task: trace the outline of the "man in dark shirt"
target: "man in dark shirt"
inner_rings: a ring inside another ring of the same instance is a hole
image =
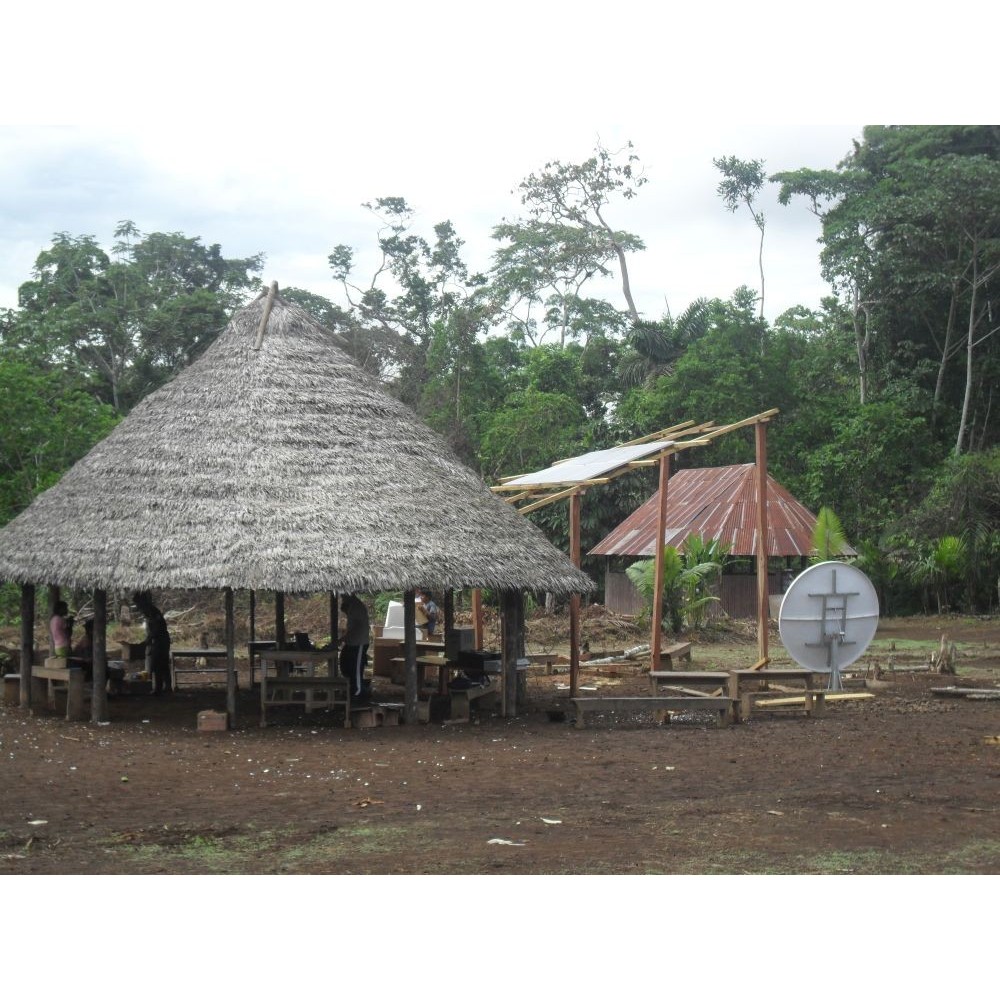
[[[157,695],[171,692],[170,667],[170,637],[164,617],[154,604],[150,592],[138,592],[133,595],[133,602],[145,619],[149,659],[153,682],[153,693]]]

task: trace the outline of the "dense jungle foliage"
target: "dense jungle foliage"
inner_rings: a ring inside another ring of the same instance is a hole
[[[281,291],[345,338],[356,361],[413,408],[488,483],[688,420],[730,423],[777,406],[767,437],[770,474],[813,510],[831,507],[880,593],[885,614],[925,611],[996,612],[1000,585],[1000,128],[994,126],[869,126],[848,156],[827,171],[804,169],[766,177],[760,162],[719,157],[721,211],[748,208],[761,237],[759,285],[737,289],[728,300],[697,300],[675,315],[641,317],[629,291],[628,260],[643,249],[642,235],[616,230],[611,221],[619,200],[640,197],[644,180],[633,148],[610,152],[599,145],[585,163],[550,162],[520,183],[522,214],[493,228],[496,247],[487,273],[469,273],[460,236],[448,220],[421,234],[403,197],[381,197],[370,203],[380,264],[372,275],[356,274],[356,248],[335,245],[329,256],[333,298],[289,287]],[[143,233],[130,221],[118,225],[109,251],[92,236],[57,233],[20,289],[18,309],[0,312],[0,384],[5,412],[0,452],[0,525],[18,514],[145,396],[194,359],[260,286],[263,256],[228,260],[219,246],[177,233]],[[765,219],[756,204],[765,185],[777,185],[781,203],[808,207],[821,224],[820,264],[831,291],[819,310],[794,307],[770,323],[763,317],[767,254]],[[584,552],[649,496],[656,483],[637,473],[591,493],[582,507]],[[685,465],[753,462],[753,434],[737,432],[677,457]],[[567,528],[565,505],[552,505],[531,516],[565,549]],[[615,276],[621,287],[620,302],[591,295],[596,276]]]

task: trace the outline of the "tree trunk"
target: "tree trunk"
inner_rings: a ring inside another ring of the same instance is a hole
[[[976,312],[978,283],[974,267],[968,321],[966,354],[966,372],[965,389],[961,417],[954,450],[955,457],[961,455],[968,419],[973,389],[974,332],[976,323]]]

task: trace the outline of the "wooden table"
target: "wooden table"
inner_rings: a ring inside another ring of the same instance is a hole
[[[248,643],[248,658],[250,670],[250,680],[251,688],[256,684],[256,672],[260,660],[259,655],[261,651],[274,649],[278,648],[276,640],[256,640]]]
[[[190,659],[195,661],[199,659],[212,660],[227,658],[229,652],[225,649],[215,648],[195,648],[175,649],[171,648],[170,659],[171,687],[175,689],[179,686],[178,681],[178,675],[187,673],[208,674],[228,674],[228,669],[227,665],[219,666],[197,665],[186,667],[179,667],[175,664],[177,659]]]
[[[760,696],[773,696],[774,692],[767,690],[767,681],[780,681],[798,680],[803,682],[804,710],[807,715],[818,717],[825,715],[825,685],[828,681],[828,674],[806,669],[766,668],[734,670],[729,671],[728,694],[733,701],[739,722],[750,718],[755,700]],[[763,682],[763,688],[759,683],[754,685],[754,681]]]
[[[342,705],[345,711],[345,728],[351,728],[350,684],[337,673],[338,651],[264,649],[259,651],[261,667],[260,676],[261,706],[260,726],[267,726],[267,707],[278,705],[303,704],[307,713],[318,707],[331,707]],[[315,676],[316,665],[327,662],[327,675]],[[303,672],[293,674],[296,667]]]

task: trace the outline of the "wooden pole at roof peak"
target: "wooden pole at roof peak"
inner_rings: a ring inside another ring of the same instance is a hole
[[[269,318],[278,289],[278,285],[276,281],[272,281],[269,288],[261,320],[259,325],[255,342],[253,348],[255,351],[259,351],[261,347]]]

